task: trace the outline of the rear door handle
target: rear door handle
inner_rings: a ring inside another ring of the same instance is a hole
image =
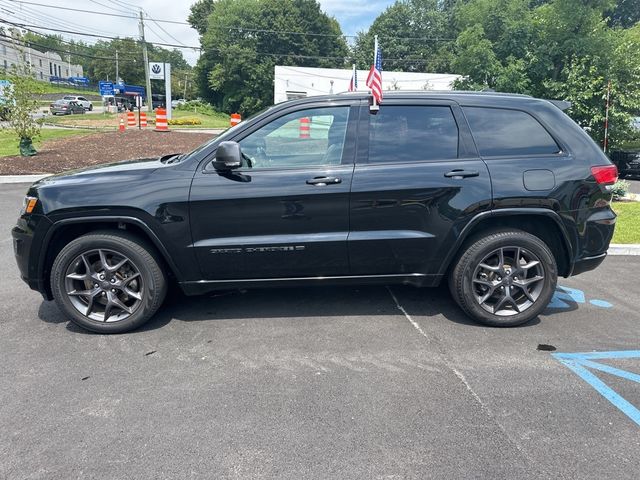
[[[458,178],[475,177],[479,176],[479,172],[476,170],[455,169],[443,175],[448,178]]]
[[[315,177],[312,179],[310,179],[306,181],[307,184],[317,186],[325,186],[331,184],[339,184],[341,183],[341,179],[337,177]]]

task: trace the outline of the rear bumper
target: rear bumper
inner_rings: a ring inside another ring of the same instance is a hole
[[[577,275],[589,271],[593,270],[599,266],[603,262],[607,255],[606,252],[599,255],[590,257],[586,257],[577,261],[574,265],[572,275]]]

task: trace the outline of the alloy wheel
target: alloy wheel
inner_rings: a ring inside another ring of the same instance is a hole
[[[65,291],[71,304],[81,314],[93,320],[104,322],[115,322],[124,320],[133,314],[142,303],[144,294],[142,274],[133,261],[123,254],[113,250],[103,249],[95,249],[80,254],[70,263],[65,274]]]
[[[494,250],[483,258],[476,267],[472,277],[472,287],[475,299],[482,308],[488,312],[498,316],[512,316],[523,312],[532,306],[541,295],[544,285],[544,271],[541,260],[530,251],[524,248],[516,246],[506,246]]]

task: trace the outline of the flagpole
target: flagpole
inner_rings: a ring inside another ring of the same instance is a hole
[[[374,52],[373,63],[372,65],[376,66],[378,47],[378,35],[374,35]],[[377,109],[377,105],[375,95],[372,95],[373,102],[372,105],[373,109]],[[382,89],[382,83],[380,86],[381,86]]]
[[[353,91],[357,91],[357,87],[356,70],[356,65],[355,62],[352,66],[352,75],[353,87]]]

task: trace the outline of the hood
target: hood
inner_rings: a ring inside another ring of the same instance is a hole
[[[34,183],[32,187],[43,187],[55,183],[60,183],[88,182],[94,179],[102,179],[107,176],[112,176],[126,177],[130,175],[138,176],[148,174],[157,169],[167,164],[162,162],[176,154],[172,154],[161,157],[128,160],[98,165],[66,171],[48,176]]]

